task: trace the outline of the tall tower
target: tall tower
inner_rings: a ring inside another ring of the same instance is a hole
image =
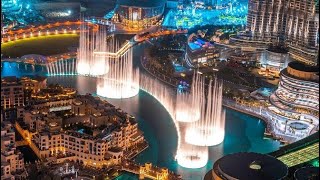
[[[255,40],[267,42],[274,42],[278,41],[287,43],[291,50],[290,53],[295,59],[309,63],[315,63],[317,51],[320,42],[317,40],[319,27],[319,0],[249,0],[247,22],[247,29],[251,34],[252,38]]]

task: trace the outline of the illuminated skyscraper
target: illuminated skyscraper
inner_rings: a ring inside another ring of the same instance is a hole
[[[290,53],[293,58],[308,63],[316,63],[316,56],[319,43],[319,36],[318,32],[319,28],[319,4],[318,0],[249,0],[247,24],[247,29],[251,34],[253,40],[268,42],[282,41],[286,42],[290,49]]]

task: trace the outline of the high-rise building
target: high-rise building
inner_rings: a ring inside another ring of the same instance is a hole
[[[316,57],[319,45],[319,1],[317,0],[249,0],[247,23],[247,31],[249,31],[252,39],[256,41],[273,42],[279,41],[286,42],[290,49],[289,54],[295,59],[306,63],[313,64],[317,63]]]
[[[287,68],[282,70],[280,73],[280,81],[278,87],[272,95],[269,98],[271,106],[268,107],[271,113],[269,115],[272,120],[274,131],[281,135],[289,136],[298,140],[308,136],[318,131],[319,125],[319,71],[317,66],[308,66],[300,62],[295,61],[289,63]]]

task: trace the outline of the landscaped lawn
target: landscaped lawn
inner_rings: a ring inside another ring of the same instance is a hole
[[[46,56],[51,55],[69,52],[70,51],[69,47],[78,47],[79,41],[79,35],[75,34],[62,34],[58,35],[53,35],[38,37],[29,38],[10,42],[3,44],[1,44],[1,54],[5,57],[12,57],[10,58],[20,57],[24,55],[31,54],[37,54]]]

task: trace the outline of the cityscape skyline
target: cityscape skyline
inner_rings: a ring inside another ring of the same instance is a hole
[[[147,179],[170,180],[265,179],[300,179],[319,176],[319,66],[318,62],[319,44],[319,0],[199,0],[195,1],[175,0],[120,0],[86,1],[82,0],[58,1],[4,0],[1,5],[1,179]]]

